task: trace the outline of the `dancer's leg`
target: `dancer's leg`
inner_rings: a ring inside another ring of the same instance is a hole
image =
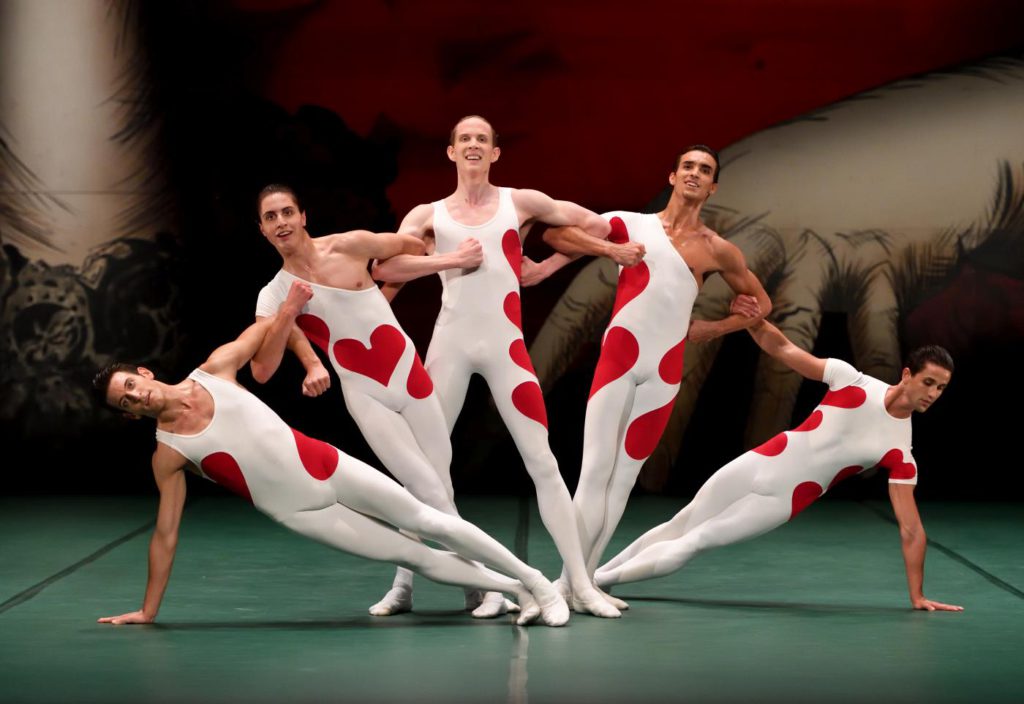
[[[688,504],[669,520],[650,529],[602,566],[598,571],[608,571],[620,565],[656,542],[676,540],[684,536],[688,530],[714,517],[731,505],[751,493],[755,493],[755,484],[760,466],[765,457],[753,452],[747,452],[716,471],[702,486]]]
[[[510,432],[536,488],[539,512],[546,528],[552,537],[565,565],[570,580],[574,609],[604,617],[617,618],[621,613],[600,596],[593,586],[586,572],[572,500],[560,474],[556,460],[549,447],[543,398],[536,377],[517,366],[509,359],[497,359],[484,373],[498,410]]]
[[[435,332],[426,356],[425,366],[434,384],[434,396],[440,404],[449,438],[463,405],[474,366],[465,353],[463,347],[465,340],[460,341],[450,333],[439,333],[436,327]],[[475,618],[491,618],[502,614],[515,606],[497,594],[487,594],[480,592],[466,592],[466,608],[472,611]]]
[[[419,500],[446,513],[457,516],[449,481],[445,483],[424,453],[405,416],[389,408],[375,398],[349,386],[344,389],[345,404],[370,447],[389,472]],[[413,576],[411,571],[398,566],[391,588],[382,599],[370,607],[370,614],[378,616],[387,616],[410,611],[413,605]],[[443,418],[439,417],[440,442],[448,444],[447,432],[443,422]]]
[[[618,430],[616,437],[618,443],[613,453],[614,465],[602,488],[599,484],[595,493],[600,497],[600,503],[591,504],[591,522],[600,528],[592,536],[592,542],[586,555],[588,574],[593,574],[620,521],[637,478],[644,463],[657,446],[669,418],[679,386],[667,384],[659,379],[645,381],[634,388],[631,398],[624,399],[631,404],[625,407],[627,414],[624,424],[620,418],[615,426],[606,423],[594,429],[591,435],[598,434],[603,430],[609,434]],[[588,405],[601,404],[600,391]],[[608,399],[615,403],[621,399]],[[584,455],[589,451],[585,445]]]
[[[719,547],[755,537],[771,530],[788,521],[791,506],[782,498],[751,493],[728,506],[715,516],[693,527],[680,538],[653,543],[615,568],[598,570],[596,578],[600,587],[655,578],[669,574],[679,569],[699,553],[710,548]]]
[[[560,620],[560,606],[566,605],[551,583],[537,570],[525,564],[501,544],[474,525],[458,517],[445,514],[416,500],[412,495],[387,477],[354,458],[342,454],[341,466],[331,479],[340,502],[356,511],[378,518],[420,537],[436,541],[453,549],[462,556],[477,560],[518,578],[534,595],[543,612],[543,617],[547,623]]]

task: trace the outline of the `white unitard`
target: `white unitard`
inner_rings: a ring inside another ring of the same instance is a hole
[[[411,340],[400,327],[387,300],[376,286],[360,290],[340,289],[308,282],[314,294],[295,321],[308,339],[325,353],[339,378],[346,407],[370,447],[383,464],[414,496],[437,509],[456,515],[450,476],[451,447],[444,416],[432,383],[422,364]],[[293,281],[305,281],[281,269],[259,294],[256,315],[262,317],[273,316],[284,302]]]
[[[523,580],[528,588],[543,583],[543,577],[474,525],[423,504],[390,478],[329,444],[304,435],[290,428],[274,411],[240,385],[195,369],[188,377],[211,394],[215,412],[207,428],[190,436],[156,430],[156,440],[174,449],[200,469],[203,475],[248,499],[257,509],[294,531],[344,551],[369,558],[401,564],[439,582],[489,590],[521,592],[522,588],[517,581],[486,569],[463,558],[479,560]],[[431,548],[403,533],[399,529],[433,540],[458,551],[459,555]]]
[[[917,466],[911,454],[911,420],[893,418],[884,407],[888,384],[861,373],[842,360],[828,359],[823,380],[830,389],[812,414],[798,427],[782,433],[727,464],[710,477],[687,506],[669,521],[652,529],[597,571],[597,584],[605,586],[663,576],[680,568],[699,552],[754,537],[786,523],[840,480],[878,465],[889,470],[889,483],[917,484]]]
[[[610,240],[621,244],[628,241],[642,243],[647,251],[642,262],[632,267],[620,267],[616,299],[610,321],[604,337],[586,409],[582,466],[577,490],[573,499],[588,571],[592,575],[619,521],[643,463],[655,449],[669,419],[682,378],[684,342],[698,288],[694,275],[669,239],[657,215],[613,211],[602,215],[611,222]]]
[[[483,262],[474,269],[450,269],[440,272],[443,288],[442,303],[426,358],[426,367],[436,386],[450,432],[463,405],[471,375],[476,372],[486,380],[501,417],[508,428],[535,485],[541,517],[573,577],[585,579],[582,555],[569,494],[548,443],[547,417],[544,400],[523,338],[519,290],[522,250],[518,219],[510,189],[500,188],[498,209],[491,221],[475,226],[464,225],[453,220],[442,200],[433,203],[433,226],[437,254],[452,252],[467,238],[476,237],[483,249]]]

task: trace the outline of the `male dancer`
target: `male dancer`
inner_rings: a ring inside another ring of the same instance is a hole
[[[737,458],[713,474],[686,507],[669,521],[650,530],[596,572],[597,583],[606,586],[663,576],[680,568],[701,551],[755,537],[787,522],[839,481],[877,465],[889,469],[889,494],[900,531],[910,599],[913,609],[959,611],[963,608],[927,599],[922,592],[926,537],[913,495],[919,472],[911,454],[912,412],[925,412],[947,388],[953,369],[953,360],[945,349],[932,345],[911,352],[898,385],[892,386],[861,373],[842,360],[817,358],[796,346],[771,324],[762,320],[747,331],[767,354],[809,379],[828,383],[829,389],[820,404],[803,423]]]
[[[642,465],[656,448],[671,414],[683,375],[684,342],[701,342],[752,325],[770,311],[771,301],[755,275],[749,271],[741,250],[709,229],[700,219],[701,208],[717,189],[719,166],[717,152],[701,144],[686,148],[677,158],[675,170],[667,177],[673,189],[665,209],[655,215],[618,211],[603,214],[611,224],[609,241],[639,243],[646,252],[642,263],[620,270],[616,300],[596,367],[586,411],[581,475],[573,500],[588,572],[592,576],[617,526]],[[579,254],[602,254],[606,246],[576,228],[550,228],[544,239],[559,251],[527,272],[532,282],[539,281]],[[690,320],[693,304],[706,278],[718,272],[737,295],[737,312],[719,321]],[[608,597],[620,609],[629,608],[625,602]],[[564,578],[559,585],[565,591]]]
[[[477,115],[461,119],[452,131],[447,153],[457,170],[457,189],[445,199],[415,207],[402,222],[398,232],[425,239],[429,256],[398,255],[375,265],[373,277],[392,284],[439,272],[444,288],[442,305],[426,357],[426,367],[437,388],[450,433],[461,409],[472,373],[483,375],[536,487],[541,517],[567,567],[575,610],[605,617],[619,617],[619,612],[600,596],[587,576],[569,494],[549,446],[545,403],[523,339],[519,292],[523,236],[532,222],[578,226],[599,239],[608,233],[608,223],[595,214],[573,203],[554,200],[537,190],[498,188],[489,182],[490,167],[501,156],[492,124]],[[450,256],[474,241],[483,249],[483,261],[473,269],[452,263]],[[616,244],[614,253],[622,264],[634,264],[643,254],[635,244]]]
[[[263,188],[257,199],[260,231],[282,256],[283,268],[259,293],[256,317],[274,317],[295,281],[307,283],[315,292],[294,323],[279,319],[252,360],[253,377],[261,383],[270,378],[279,366],[286,346],[293,350],[307,371],[302,392],[316,396],[327,388],[330,378],[308,340],[315,342],[329,358],[339,378],[346,407],[373,451],[390,473],[419,500],[450,515],[457,515],[449,471],[451,448],[443,411],[413,344],[396,320],[389,304],[368,273],[369,260],[404,253],[422,253],[423,241],[412,236],[355,231],[312,238],[306,229],[306,215],[294,190],[278,183]],[[371,614],[384,617],[413,609],[413,574],[399,566],[390,591],[369,609]],[[484,595],[474,589],[466,593],[466,604],[477,618],[495,617],[517,607],[496,593],[484,603]],[[455,258],[459,266],[474,266],[480,262],[479,247],[460,251]]]
[[[540,616],[546,625],[563,625],[569,617],[568,607],[551,583],[474,525],[419,502],[390,478],[331,446],[292,430],[266,405],[236,382],[236,372],[255,355],[276,318],[255,322],[234,341],[216,349],[201,366],[176,386],[158,382],[148,369],[124,364],[112,365],[96,376],[95,388],[107,403],[129,415],[155,418],[157,446],[151,462],[160,497],[156,527],[150,544],[148,581],[141,610],[98,620],[108,623],[149,623],[155,619],[170,575],[186,491],[184,471],[190,462],[198,472],[249,499],[256,508],[294,531],[349,553],[408,566],[437,581],[516,594],[524,605],[518,622],[524,624]],[[279,313],[284,323],[291,323],[312,295],[310,286],[295,281]],[[456,548],[460,555],[433,549],[402,533],[398,529]],[[494,573],[464,558],[482,561],[518,577],[521,582]]]

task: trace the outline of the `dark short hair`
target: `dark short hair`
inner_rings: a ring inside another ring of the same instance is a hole
[[[112,408],[107,401],[107,396],[112,377],[116,372],[124,372],[130,374],[139,374],[139,365],[121,362],[114,362],[101,369],[94,377],[92,382],[92,386],[94,398],[102,408]]]
[[[262,216],[261,208],[262,202],[267,196],[278,193],[282,193],[288,195],[292,198],[301,213],[303,210],[300,200],[294,189],[288,185],[277,183],[273,183],[267,185],[261,189],[257,197],[257,216],[260,220]]]
[[[492,146],[498,146],[498,135],[492,123],[486,118],[480,115],[473,114],[464,116],[457,121],[450,132],[449,145],[454,147],[456,134],[456,129],[461,122],[474,118],[482,120],[487,123],[491,129],[492,135]]]
[[[707,145],[701,144],[695,144],[685,147],[677,156],[673,170],[674,171],[678,170],[684,155],[691,151],[700,151],[708,154],[715,160],[715,170],[713,176],[713,183],[718,183],[719,179],[720,165],[720,159],[717,151]]]
[[[913,350],[907,357],[906,367],[910,370],[911,374],[915,375],[920,372],[924,368],[926,364],[931,363],[945,369],[951,373],[954,371],[954,364],[951,354],[944,348],[937,345],[926,345]]]

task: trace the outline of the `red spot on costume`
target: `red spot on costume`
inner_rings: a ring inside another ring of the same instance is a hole
[[[815,482],[807,481],[797,485],[792,494],[790,520],[821,496],[823,492],[822,487]]]
[[[502,238],[502,249],[518,281],[521,276],[522,252],[522,245],[517,230],[509,229],[504,234]]]
[[[642,262],[634,266],[624,268],[619,276],[616,298],[612,313],[613,320],[617,313],[629,302],[641,294],[649,283],[650,273],[647,265]]]
[[[503,303],[503,309],[506,316],[514,325],[522,331],[521,312],[521,304],[519,294],[513,291],[506,296]]]
[[[852,466],[846,467],[840,470],[832,480],[828,487],[829,491],[835,485],[841,481],[862,471],[864,468],[859,465],[854,465]]]
[[[793,428],[793,432],[808,432],[817,428],[821,425],[823,418],[823,413],[819,410],[814,410],[805,421],[795,428]]]
[[[675,399],[673,398],[669,403],[657,409],[653,410],[638,417],[632,422],[627,430],[624,445],[626,451],[629,456],[637,460],[646,458],[653,452],[658,443],[670,417]]]
[[[598,390],[607,384],[619,378],[633,367],[639,356],[639,344],[634,335],[624,328],[620,327],[612,327],[606,334],[592,383],[588,398],[593,397]]]
[[[508,352],[511,359],[520,367],[531,373],[534,373],[533,365],[524,341],[519,337],[510,344]]]
[[[903,462],[903,452],[899,449],[893,449],[888,451],[878,463],[881,466],[889,470],[889,478],[904,480],[913,479],[916,475],[916,467],[913,463]]]
[[[298,453],[302,464],[309,475],[319,480],[325,480],[332,476],[338,466],[339,458],[338,451],[332,446],[322,441],[308,437],[296,430],[292,429]]]
[[[659,364],[659,375],[665,383],[672,384],[679,384],[683,378],[685,338],[675,346],[666,352]]]
[[[232,455],[226,452],[216,452],[208,455],[202,459],[200,466],[203,472],[216,483],[243,497],[251,503],[253,500],[244,476],[238,463]]]
[[[433,390],[433,384],[418,355],[414,355],[407,382],[407,391],[414,399],[423,399],[429,397]]]
[[[511,399],[515,408],[522,414],[547,428],[547,419],[543,396],[539,385],[535,382],[530,381],[521,383],[512,391]]]
[[[852,409],[861,406],[865,401],[867,396],[864,389],[856,386],[849,386],[833,391],[828,391],[823,398],[819,405],[832,406],[847,409]]]
[[[771,457],[780,455],[785,449],[788,443],[788,439],[784,431],[751,451],[762,455]]]
[[[301,314],[296,319],[296,323],[310,341],[316,345],[327,354],[329,353],[328,345],[329,347],[330,334],[328,326],[324,321],[315,315],[307,314]]]

